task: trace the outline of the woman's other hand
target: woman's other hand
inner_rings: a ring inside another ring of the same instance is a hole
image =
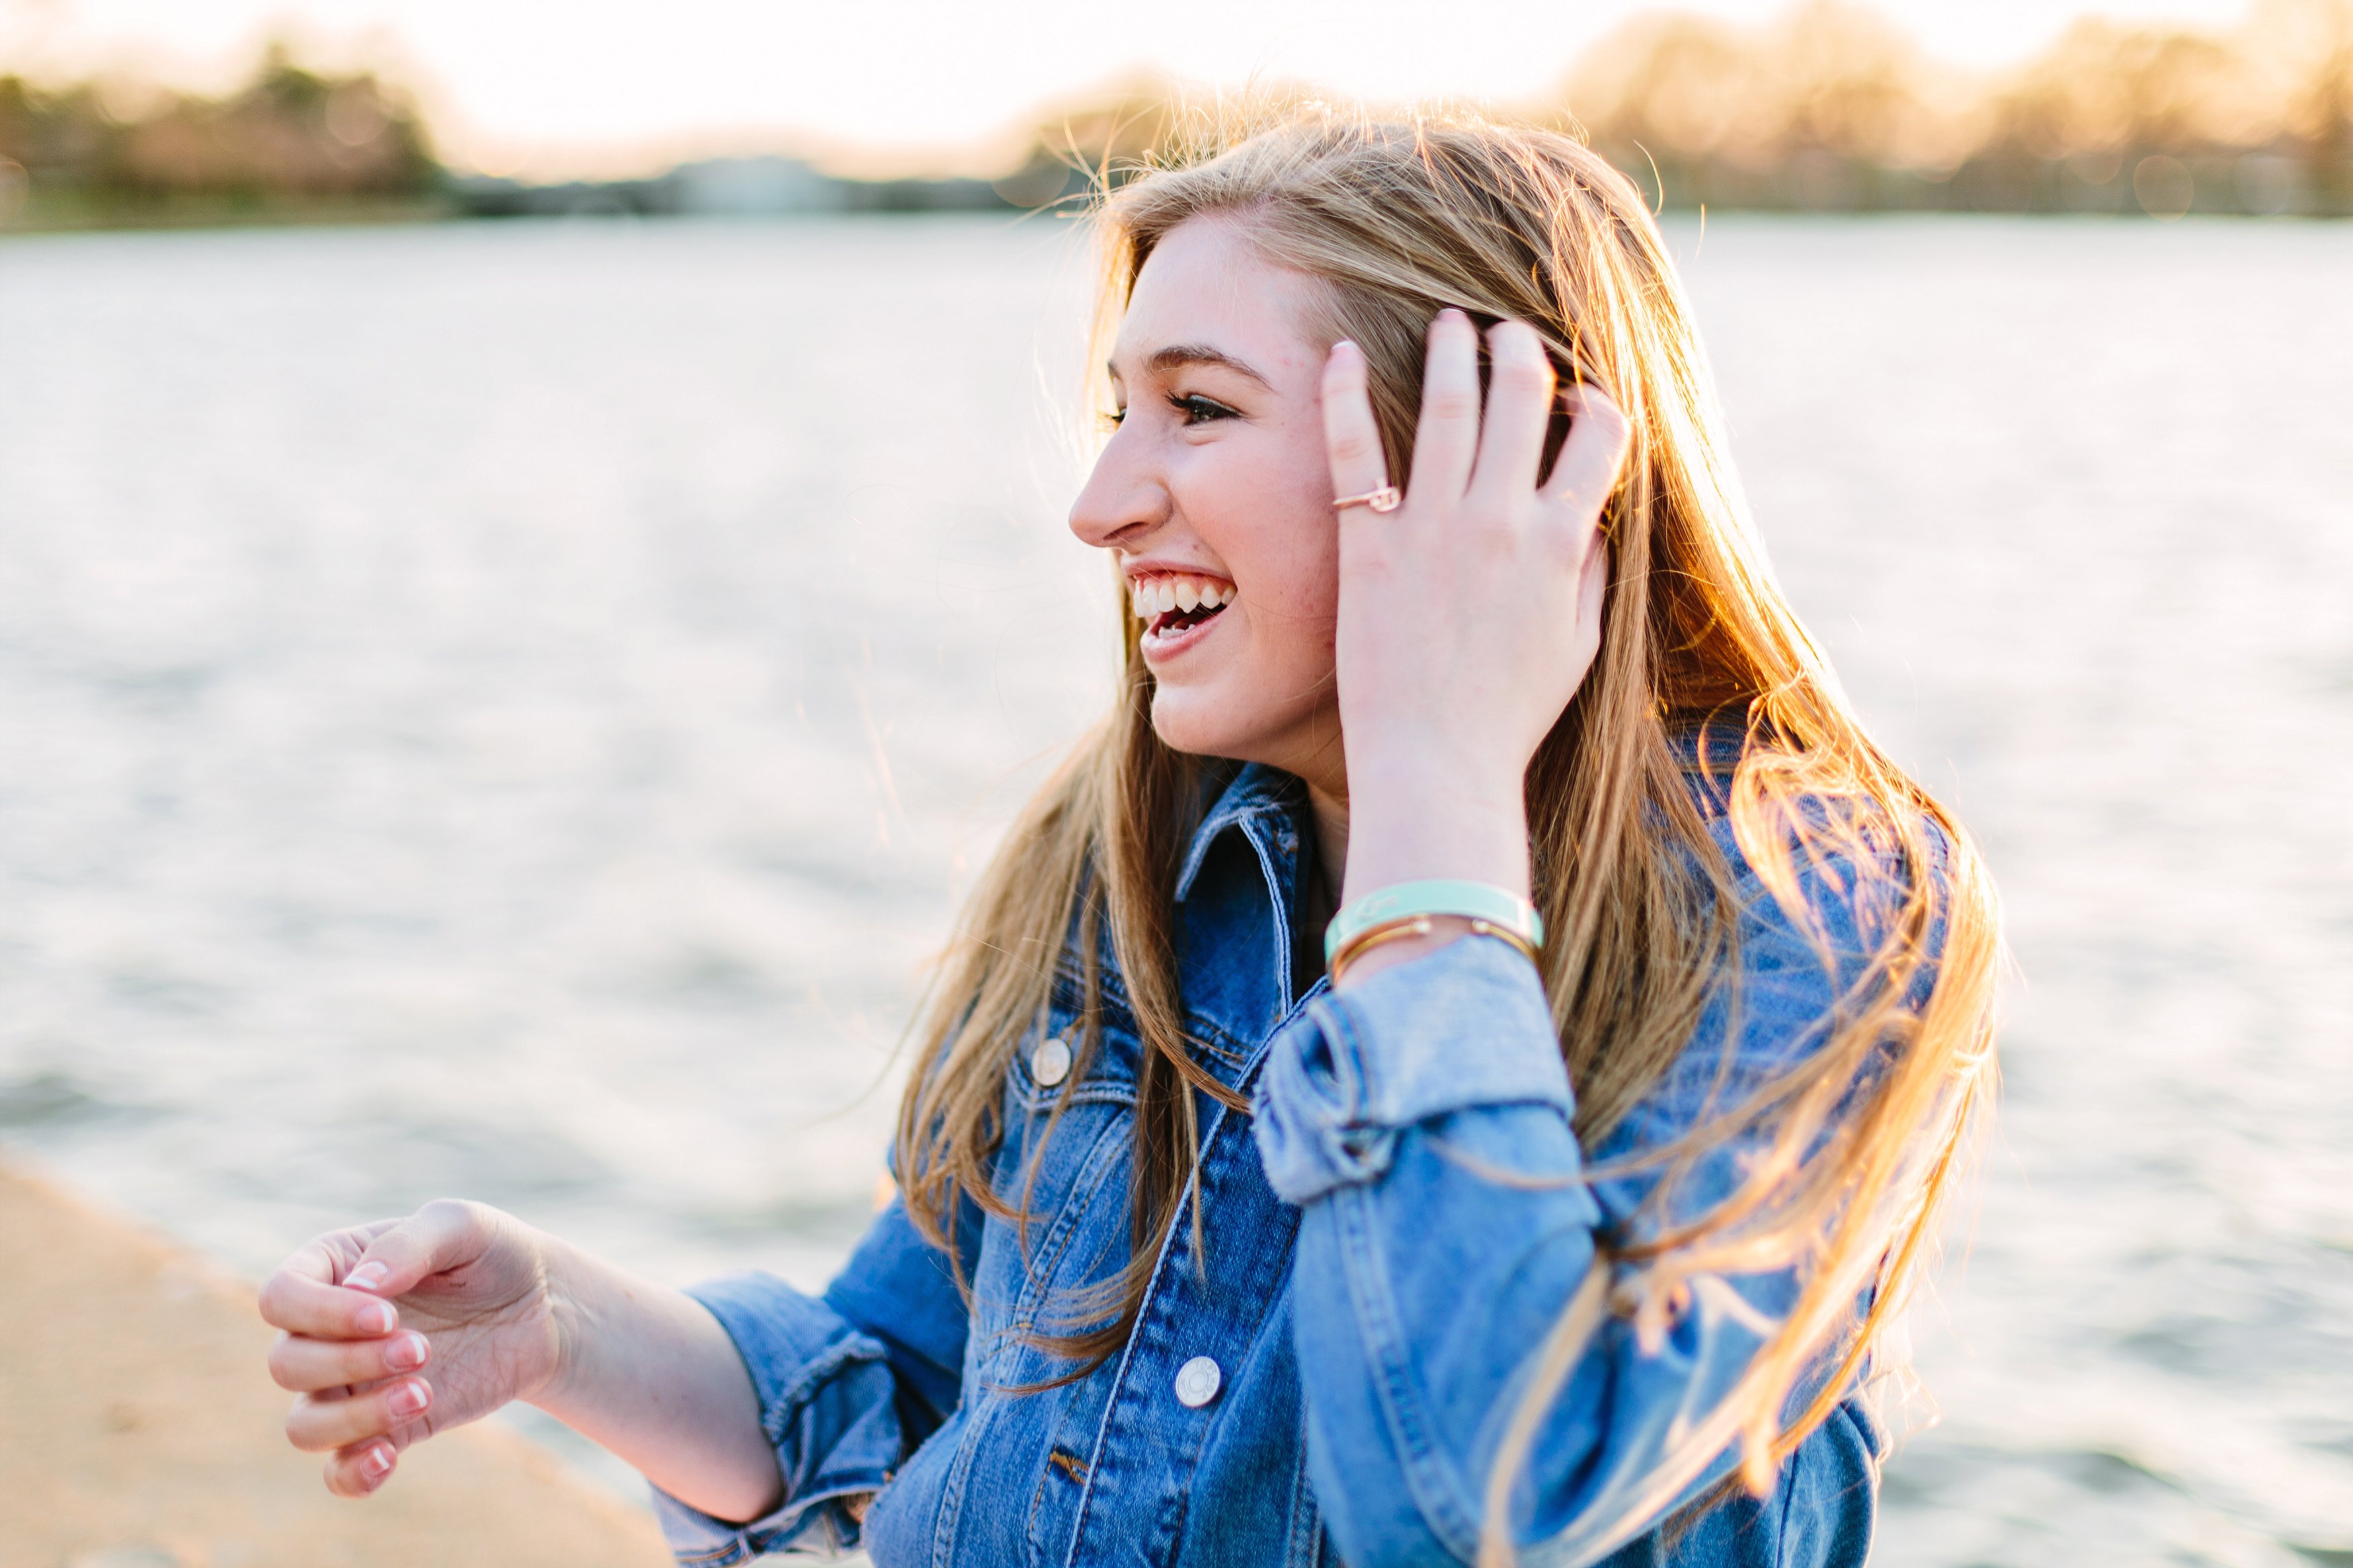
[[[290,1440],[300,1449],[331,1454],[324,1471],[330,1490],[354,1498],[373,1492],[392,1474],[400,1449],[435,1433],[478,1418],[512,1400],[533,1398],[555,1377],[564,1354],[550,1285],[547,1238],[499,1210],[474,1203],[438,1201],[401,1220],[380,1222],[322,1236],[295,1253],[268,1279],[259,1300],[263,1318],[282,1331],[269,1358],[273,1379],[300,1395],[286,1422]]]
[[[1542,341],[1526,324],[1504,321],[1488,333],[1492,373],[1483,411],[1478,376],[1479,332],[1464,314],[1450,309],[1433,322],[1412,469],[1401,506],[1387,514],[1353,507],[1342,513],[1335,658],[1349,795],[1346,897],[1419,878],[1471,878],[1525,894],[1530,876],[1522,784],[1530,758],[1580,686],[1599,649],[1609,552],[1597,527],[1630,445],[1626,416],[1593,386],[1573,387],[1562,399],[1574,425],[1547,479],[1537,481],[1557,388]],[[1333,349],[1322,384],[1327,447],[1335,496],[1361,494],[1390,482],[1366,389],[1366,360],[1352,342]]]

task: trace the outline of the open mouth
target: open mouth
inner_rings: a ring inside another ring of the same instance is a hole
[[[1131,596],[1133,611],[1145,625],[1146,637],[1157,640],[1172,639],[1202,626],[1223,612],[1238,597],[1233,584],[1215,579],[1193,575],[1155,574],[1131,581]]]

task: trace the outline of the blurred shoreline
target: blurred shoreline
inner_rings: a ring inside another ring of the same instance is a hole
[[[589,1489],[522,1437],[491,1426],[470,1426],[411,1451],[385,1491],[361,1505],[330,1496],[319,1479],[319,1458],[294,1452],[281,1435],[286,1396],[264,1371],[271,1334],[255,1312],[252,1291],[194,1256],[0,1162],[0,1568],[312,1568],[323,1563],[365,1568],[428,1563],[446,1568],[652,1568],[670,1560],[649,1517]]]
[[[2082,18],[2036,57],[1999,72],[1968,72],[1934,59],[1876,12],[1846,0],[1801,0],[1770,24],[1746,27],[1683,12],[1642,13],[1567,64],[1555,89],[1526,103],[1482,105],[1490,114],[1581,133],[1665,210],[2045,212],[2172,219],[2186,216],[2353,216],[2353,0],[2257,0],[2238,27],[2216,30]],[[0,63],[0,231],[536,216],[644,216],[1032,210],[1067,206],[1218,126],[1324,97],[1313,84],[1264,85],[1237,96],[1148,74],[1072,95],[1009,139],[1022,156],[987,173],[856,178],[786,151],[754,148],[624,177],[555,180],[469,169],[438,153],[432,129],[405,87],[375,72],[329,74],[302,66],[286,44],[270,45],[244,86],[216,99],[122,79],[37,83]]]

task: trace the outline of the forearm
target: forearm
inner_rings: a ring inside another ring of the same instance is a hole
[[[1529,885],[1530,856],[1520,769],[1505,756],[1486,760],[1453,755],[1423,735],[1408,729],[1393,738],[1384,734],[1360,743],[1351,731],[1346,763],[1348,787],[1345,897],[1354,898],[1396,882],[1437,877],[1485,880],[1524,895]]]
[[[747,1521],[762,1517],[783,1500],[778,1458],[762,1428],[760,1405],[750,1375],[732,1338],[706,1309],[682,1292],[637,1279],[567,1244],[550,1237],[547,1248],[549,1288],[563,1348],[556,1375],[531,1402],[630,1463],[663,1491],[717,1519]]]
[[[1504,767],[1465,768],[1458,761],[1430,756],[1425,748],[1390,747],[1378,752],[1351,750],[1348,764],[1351,783],[1343,898],[1351,900],[1398,883],[1430,879],[1456,879],[1484,882],[1524,896],[1530,887],[1529,839],[1518,784]],[[1430,931],[1367,948],[1347,966],[1342,984],[1354,986],[1388,969],[1422,956],[1470,932],[1470,922],[1459,916],[1432,916]]]

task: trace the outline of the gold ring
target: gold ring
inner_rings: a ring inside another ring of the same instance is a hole
[[[1402,493],[1394,486],[1385,485],[1368,491],[1337,499],[1332,503],[1335,510],[1344,510],[1356,506],[1362,505],[1377,513],[1387,513],[1397,510],[1402,503]]]

